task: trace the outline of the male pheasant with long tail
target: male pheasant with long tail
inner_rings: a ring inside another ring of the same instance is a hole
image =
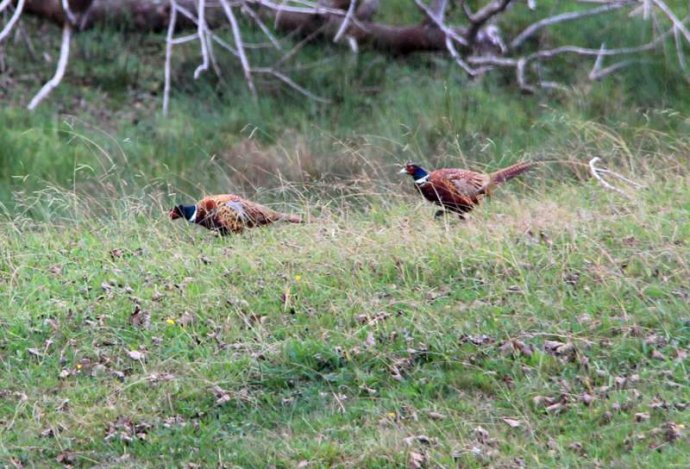
[[[521,162],[490,174],[486,174],[464,169],[448,168],[438,169],[430,172],[415,163],[407,163],[400,172],[408,174],[414,179],[415,187],[426,199],[441,206],[443,210],[436,212],[436,216],[442,215],[447,211],[459,214],[460,218],[464,220],[464,214],[474,209],[485,196],[489,196],[496,186],[517,176],[531,169],[536,164],[532,162]]]
[[[194,205],[178,205],[169,212],[170,219],[185,218],[188,222],[200,225],[208,229],[217,231],[221,234],[239,233],[246,229],[270,224],[276,222],[283,221],[291,223],[303,223],[299,216],[281,213],[233,194],[224,194],[205,197]]]

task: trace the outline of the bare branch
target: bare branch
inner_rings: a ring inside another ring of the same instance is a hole
[[[617,10],[637,2],[629,0],[618,2],[608,3],[598,7],[583,11],[562,13],[554,16],[543,19],[527,27],[511,41],[510,46],[513,50],[518,48],[530,37],[542,28],[564,22],[578,20],[586,17],[593,16]]]
[[[248,6],[243,4],[242,7],[242,11],[248,15],[257,25],[263,33],[269,40],[274,47],[278,50],[283,50],[279,42],[260,18],[253,9]]]
[[[231,6],[228,4],[227,0],[220,0],[223,9],[232,27],[233,36],[245,77],[245,79],[252,95],[256,100],[257,94],[253,81],[251,73],[251,68],[245,52],[241,33],[235,16]]]
[[[68,0],[61,0],[61,3],[63,11],[68,22],[72,24],[72,26],[77,26],[77,20],[73,12],[71,11]]]
[[[171,63],[174,35],[175,27],[176,25],[178,8],[175,0],[169,0],[170,4],[170,17],[167,34],[164,76],[163,110],[163,115],[167,117],[169,106],[169,99],[171,83]]]
[[[5,26],[0,32],[0,44],[7,37],[17,21],[18,21],[23,11],[25,3],[25,0],[19,0],[14,12],[7,24]],[[7,6],[5,5],[3,9]]]
[[[206,7],[205,0],[199,0],[198,9],[198,21],[197,25],[198,31],[197,33],[201,48],[202,62],[196,69],[194,73],[194,80],[198,79],[202,72],[208,70],[209,64],[209,56],[207,40],[207,29],[208,29],[205,18],[205,11]]]
[[[273,76],[286,84],[300,93],[309,98],[318,102],[325,103],[330,103],[331,101],[325,98],[316,95],[310,92],[306,89],[296,83],[286,75],[282,73],[271,68],[254,68],[250,71],[254,73],[268,74]]]
[[[421,0],[415,0],[416,5],[424,12],[427,16],[446,36],[451,38],[460,44],[466,46],[468,45],[468,41],[464,38],[460,36],[454,31],[443,23],[442,18],[439,18],[434,11],[433,11]]]
[[[345,17],[340,26],[334,37],[333,42],[337,44],[347,29],[349,24],[353,17],[355,12],[357,1],[355,0],[351,0],[350,4]]]
[[[34,110],[60,83],[64,76],[69,59],[70,46],[72,31],[72,23],[66,22],[63,27],[63,30],[60,54],[55,74],[39,91],[32,99],[27,107],[30,110]]]
[[[644,186],[617,173],[604,168],[598,168],[595,164],[601,161],[600,157],[594,157],[589,162],[590,171],[593,176],[600,184],[606,188],[616,192],[628,199],[633,199],[630,195],[621,189],[612,185],[603,178],[600,174],[608,174],[625,182],[635,189],[642,189]]]
[[[7,8],[10,4],[12,0],[2,0],[4,1],[0,2],[0,12],[1,12]]]
[[[661,0],[651,0],[667,17],[673,24],[674,28],[677,28],[684,36],[687,41],[690,42],[690,32],[685,25],[684,22],[678,19],[670,8]]]

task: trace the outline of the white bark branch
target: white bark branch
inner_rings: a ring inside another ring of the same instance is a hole
[[[567,12],[543,19],[527,27],[511,41],[510,46],[513,50],[518,48],[530,37],[543,28],[567,21],[572,21],[591,16],[593,16],[617,10],[635,3],[634,1],[628,0],[619,2],[610,3],[588,10],[576,12]]]
[[[9,6],[12,0],[2,0],[4,1],[0,2],[0,12],[1,12]]]
[[[0,44],[7,37],[16,23],[19,19],[23,11],[26,0],[19,0],[14,12],[10,19],[3,29],[0,32]],[[5,5],[3,9],[7,6]]]
[[[175,0],[169,0],[170,4],[170,18],[167,32],[166,43],[165,65],[164,70],[164,81],[163,104],[163,115],[167,117],[169,108],[169,100],[171,84],[171,65],[172,53],[174,42],[174,34],[177,18],[177,12],[178,8]]]
[[[310,92],[306,89],[295,82],[286,75],[278,71],[271,68],[255,68],[250,71],[255,73],[268,74],[273,76],[305,96],[315,101],[323,103],[330,103],[330,100],[316,95]]]
[[[234,39],[247,84],[252,95],[256,100],[257,94],[251,73],[251,68],[245,52],[241,32],[232,8],[228,3],[227,0],[220,0],[223,9],[231,25]]]
[[[198,79],[202,73],[208,70],[210,60],[209,59],[209,55],[207,39],[207,32],[208,28],[206,23],[205,16],[206,4],[205,0],[198,0],[198,4],[197,33],[200,44],[202,59],[202,63],[194,70],[194,80]]]
[[[59,58],[55,74],[39,91],[32,99],[28,106],[28,110],[34,110],[61,82],[64,76],[69,59],[70,46],[72,31],[72,24],[69,22],[65,22],[63,29],[61,46]]]
[[[356,8],[356,0],[351,0],[346,15],[333,39],[333,43],[338,43],[343,35],[346,31],[354,15]]]
[[[600,157],[594,157],[589,162],[590,171],[594,178],[604,187],[618,193],[628,199],[633,199],[630,195],[621,189],[607,182],[601,175],[603,174],[607,174],[623,181],[635,189],[642,189],[644,186],[621,175],[613,171],[603,168],[598,168],[595,164],[601,161]]]
[[[673,12],[663,1],[659,0],[651,0],[667,17],[673,24],[684,36],[687,41],[690,42],[690,32],[685,25],[683,21],[679,20]]]

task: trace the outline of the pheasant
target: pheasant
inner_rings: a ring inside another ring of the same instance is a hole
[[[194,205],[178,205],[169,212],[170,219],[184,218],[191,223],[195,223],[208,229],[217,231],[221,234],[240,233],[246,228],[252,228],[273,223],[279,221],[284,221],[292,223],[302,223],[302,219],[298,216],[281,213],[233,194],[224,194],[205,197]]]
[[[448,168],[440,169],[429,172],[417,164],[407,163],[400,172],[408,174],[413,177],[416,188],[426,199],[443,207],[443,209],[436,212],[437,217],[444,214],[446,210],[459,214],[460,218],[464,220],[464,214],[474,209],[485,196],[489,196],[497,185],[509,180],[530,169],[536,164],[532,162],[521,162],[490,174],[486,174],[464,169]]]

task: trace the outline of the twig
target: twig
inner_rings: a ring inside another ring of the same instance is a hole
[[[352,18],[353,18],[356,7],[356,0],[351,0],[350,4],[345,17],[342,22],[333,40],[334,43],[338,43],[342,36],[345,32]]]
[[[169,0],[170,6],[170,17],[166,40],[166,54],[165,58],[164,81],[163,106],[163,115],[167,117],[169,106],[169,99],[171,84],[171,62],[175,28],[177,19],[177,12],[178,8],[175,0]]]
[[[593,81],[600,80],[611,74],[616,72],[621,69],[630,65],[637,62],[636,60],[629,59],[618,62],[607,67],[597,69],[593,69],[588,76],[589,79]]]
[[[683,22],[677,18],[673,12],[663,1],[659,0],[651,0],[667,17],[673,24],[685,37],[688,42],[690,42],[690,32],[685,26]]]
[[[236,18],[232,9],[226,0],[220,0],[223,9],[231,25],[234,39],[247,84],[254,99],[257,99],[257,93],[253,81],[251,73],[251,68],[245,52],[240,30]]]
[[[66,20],[72,24],[72,26],[77,26],[77,20],[70,8],[69,5],[69,1],[67,0],[61,0],[61,3],[62,7]]]
[[[608,174],[624,181],[636,189],[640,189],[644,187],[642,185],[608,169],[596,167],[596,163],[601,161],[601,158],[596,157],[589,160],[589,165],[591,173],[600,184],[606,188],[612,190],[629,199],[633,199],[630,195],[621,189],[607,182],[601,175],[603,173]]]
[[[513,50],[518,48],[530,37],[542,28],[564,22],[576,20],[590,16],[593,16],[613,11],[635,3],[635,2],[627,0],[622,2],[608,3],[598,7],[583,11],[575,12],[569,12],[556,15],[541,20],[530,25],[519,34],[511,41],[510,46]]]
[[[69,58],[70,47],[72,31],[72,24],[69,22],[65,22],[63,28],[62,39],[59,58],[55,74],[39,91],[32,99],[27,107],[29,110],[33,110],[59,85],[63,78],[65,73]]]
[[[282,73],[271,68],[254,68],[250,70],[255,73],[268,74],[273,76],[286,84],[305,96],[309,98],[318,102],[325,103],[330,103],[331,101],[325,98],[316,95],[310,92],[306,89],[296,83],[286,75]]]
[[[683,47],[680,35],[680,31],[675,26],[673,30],[674,34],[674,39],[678,61],[681,68],[684,72],[687,68],[686,65],[685,56],[683,52]]]
[[[478,69],[473,69],[467,62],[463,60],[452,41],[448,34],[445,41],[446,47],[451,56],[462,69],[469,75],[473,77],[478,75],[482,71],[486,70],[486,68]]]
[[[19,19],[23,11],[25,3],[25,0],[19,0],[14,12],[10,19],[0,33],[0,44],[7,37],[15,24]],[[3,5],[3,10],[5,7]]]
[[[4,1],[0,2],[0,12],[1,12],[6,8],[8,7],[12,0],[2,0]]]
[[[205,0],[198,0],[198,10],[197,33],[200,44],[202,57],[202,62],[195,70],[193,75],[195,80],[198,79],[202,72],[208,70],[209,64],[209,56],[207,40],[207,26],[205,18],[205,8],[206,10]]]
[[[249,7],[243,4],[242,11],[252,18],[257,25],[261,30],[268,38],[272,45],[278,50],[282,50],[282,47],[280,43],[275,37],[257,14]]]
[[[421,0],[415,0],[416,5],[421,9],[434,24],[448,37],[450,37],[461,45],[465,46],[469,45],[468,41],[464,38],[460,36],[454,31],[450,28],[446,26],[440,18]]]

